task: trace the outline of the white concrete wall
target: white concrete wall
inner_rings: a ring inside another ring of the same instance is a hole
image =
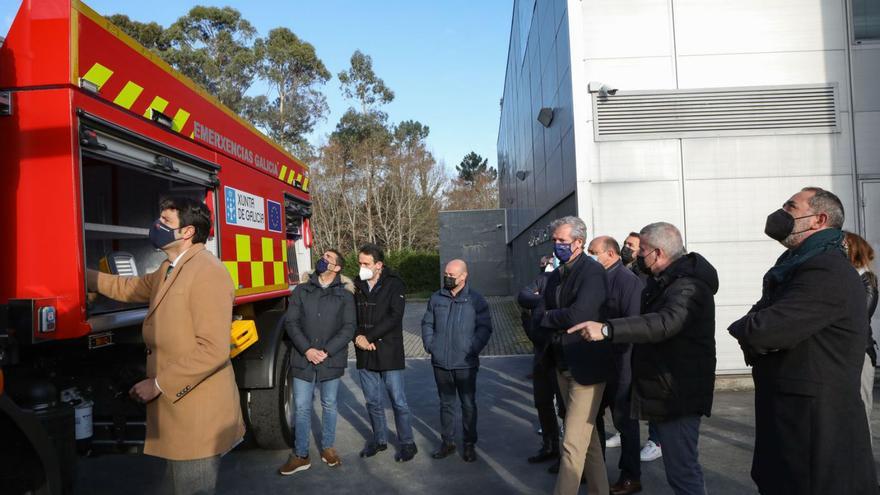
[[[620,238],[652,221],[670,221],[681,228],[690,250],[700,252],[718,268],[721,288],[716,298],[718,365],[719,372],[745,369],[736,341],[727,336],[726,327],[760,297],[761,278],[783,249],[763,234],[764,219],[804,185],[825,187],[840,195],[847,210],[847,228],[855,229],[857,219],[848,63],[850,42],[844,0],[569,0],[569,7],[579,214],[591,225],[590,233],[607,234]],[[595,143],[593,138],[592,103],[586,89],[588,81],[600,81],[622,90],[708,88],[837,82],[839,87],[841,133],[828,134],[675,139]],[[860,173],[880,174],[880,96],[876,82],[880,73],[880,45],[853,49],[855,89],[856,150]]]

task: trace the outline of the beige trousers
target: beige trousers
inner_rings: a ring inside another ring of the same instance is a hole
[[[587,493],[591,495],[609,495],[609,483],[595,423],[606,383],[583,385],[576,382],[568,371],[556,373],[560,389],[566,403],[565,431],[562,448],[560,468],[553,495],[576,495],[579,489],[581,477],[586,470],[587,486]]]

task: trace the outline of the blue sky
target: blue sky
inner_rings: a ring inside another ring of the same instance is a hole
[[[396,99],[385,108],[392,122],[415,119],[430,127],[429,146],[439,160],[443,160],[451,173],[466,153],[473,150],[489,159],[490,166],[497,166],[496,141],[512,10],[512,0],[385,0],[374,2],[347,0],[282,1],[162,0],[137,1],[85,0],[88,5],[103,15],[122,13],[138,21],[155,21],[167,26],[195,5],[233,6],[263,35],[276,26],[287,26],[300,37],[314,45],[319,56],[335,77],[324,87],[331,113],[310,138],[316,143],[332,130],[348,104],[340,93],[336,74],[347,67],[350,56],[356,48],[373,57],[375,71],[395,93]],[[20,4],[19,0],[0,0],[0,33],[5,34]]]

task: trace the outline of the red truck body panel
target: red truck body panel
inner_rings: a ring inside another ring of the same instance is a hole
[[[309,179],[307,167],[192,82],[77,0],[24,0],[0,51],[0,90],[12,91],[13,115],[0,117],[0,203],[4,215],[5,239],[0,244],[0,303],[10,299],[53,299],[57,310],[57,328],[51,339],[77,338],[88,334],[85,294],[85,266],[78,112],[84,112],[163,145],[219,166],[216,221],[220,256],[236,284],[237,303],[284,296],[298,277],[289,272],[284,225],[284,195],[309,202]],[[171,130],[150,120],[151,108],[173,119]],[[100,88],[96,94],[81,88],[81,79]],[[252,203],[242,211],[236,203],[243,201]]]

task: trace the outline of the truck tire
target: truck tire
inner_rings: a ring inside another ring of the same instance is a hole
[[[262,449],[276,450],[287,449],[292,446],[293,420],[292,376],[290,367],[291,347],[287,341],[282,339],[276,347],[275,387],[268,389],[253,389],[249,391],[248,414],[251,431],[255,442]]]

